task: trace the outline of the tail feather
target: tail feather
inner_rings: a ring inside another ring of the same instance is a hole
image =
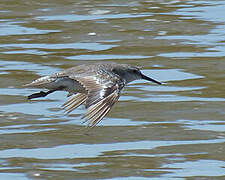
[[[56,80],[54,79],[56,78],[52,78],[49,76],[46,76],[39,78],[35,80],[30,83],[23,85],[25,87],[38,87],[42,85],[50,83]]]

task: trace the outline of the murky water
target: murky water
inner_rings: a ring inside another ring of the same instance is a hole
[[[191,0],[175,1],[168,0],[152,1],[62,1],[16,1],[0,1],[0,159],[0,179],[130,179],[138,180],[147,179],[225,179],[225,80],[224,76],[225,64],[225,1],[195,1]],[[86,135],[85,125],[80,121],[81,114],[85,112],[83,107],[79,108],[69,115],[64,114],[61,106],[66,99],[66,93],[58,92],[42,99],[29,101],[25,98],[39,89],[25,89],[21,86],[34,79],[75,65],[103,61],[111,61],[121,63],[126,63],[143,67],[144,73],[164,83],[162,87],[142,81],[133,82],[124,90],[120,99],[111,112],[99,125]]]

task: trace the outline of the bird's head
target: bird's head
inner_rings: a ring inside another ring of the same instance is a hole
[[[125,79],[127,83],[128,83],[135,80],[142,79],[156,83],[161,85],[161,83],[160,82],[153,79],[149,77],[144,75],[140,70],[139,68],[133,66],[125,65],[126,66],[114,67],[112,71],[116,74]]]

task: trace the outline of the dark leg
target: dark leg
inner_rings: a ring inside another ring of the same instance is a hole
[[[51,93],[55,92],[56,91],[58,90],[50,90],[46,92],[40,91],[39,93],[35,93],[28,96],[28,99],[39,98],[40,97],[44,97]]]
[[[65,88],[63,87],[59,87],[59,88],[54,90],[50,90],[46,92],[40,91],[39,93],[35,93],[30,95],[26,98],[31,99],[42,97],[48,96],[47,95],[59,90],[63,90]]]

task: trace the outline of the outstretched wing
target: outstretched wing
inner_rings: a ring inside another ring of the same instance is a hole
[[[75,109],[82,104],[85,103],[86,99],[87,99],[87,95],[86,94],[78,93],[73,95],[62,105],[66,113],[69,113]]]
[[[110,79],[108,75],[104,76],[101,76],[101,78],[98,78],[98,76],[86,77],[76,77],[76,80],[80,82],[85,88],[88,92],[88,96],[87,97],[85,106],[87,109],[87,111],[83,117],[81,117],[85,119],[84,123],[88,121],[88,125],[89,127],[93,127],[104,118],[111,109],[114,104],[118,99],[119,98],[121,89],[125,86],[125,82],[120,79],[119,77],[115,76],[111,77]]]

